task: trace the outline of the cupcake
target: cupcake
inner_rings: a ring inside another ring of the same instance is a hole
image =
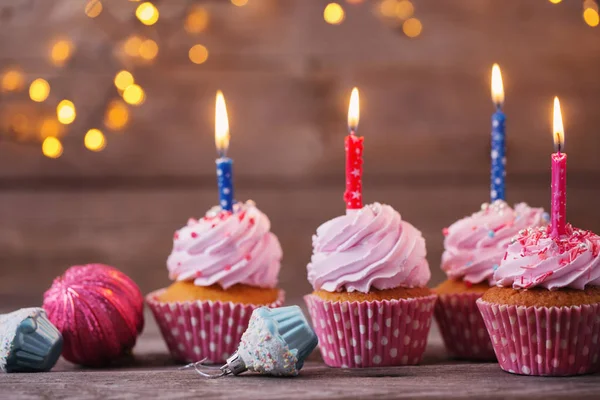
[[[173,250],[167,261],[169,276],[174,283],[168,287],[148,294],[147,301],[157,321],[171,353],[178,362],[193,362],[205,358],[210,362],[217,363],[224,362],[236,349],[240,339],[247,326],[253,310],[261,306],[277,307],[283,303],[284,292],[277,288],[278,276],[282,254],[281,246],[276,236],[270,232],[270,220],[250,201],[235,204],[232,212],[222,211],[220,207],[214,207],[201,220],[190,219],[186,226],[175,232]]]
[[[436,297],[426,285],[430,278],[430,272],[426,258],[425,242],[420,231],[404,220],[391,206],[375,203],[356,210],[352,210],[321,225],[313,237],[313,256],[307,267],[308,278],[315,291],[305,298],[318,338],[322,355],[326,364],[333,367],[352,368],[418,364],[425,349]]]
[[[477,302],[494,347],[501,368],[507,372],[526,375],[556,376],[577,375],[599,371],[600,342],[600,237],[593,233],[573,228],[567,224],[566,234],[557,238],[552,236],[550,228],[527,229],[520,232],[508,249],[494,275],[497,286],[488,290]]]
[[[435,317],[438,324],[449,355],[455,358],[471,360],[495,360],[495,355],[481,315],[476,305],[476,300],[495,283],[493,275],[504,255],[512,237],[522,229],[546,225],[549,216],[540,208],[532,208],[524,203],[517,204],[513,209],[500,199],[490,204],[484,203],[479,211],[454,223],[443,231],[445,236],[441,268],[449,276],[447,280],[433,290],[439,295],[435,310]]]

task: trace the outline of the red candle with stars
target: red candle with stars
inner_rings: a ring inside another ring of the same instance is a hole
[[[558,97],[554,97],[554,104],[553,134],[556,153],[551,155],[552,165],[551,198],[551,233],[553,237],[559,237],[566,234],[566,177],[567,157],[566,153],[562,152],[564,145],[564,130],[559,100]]]
[[[362,196],[362,186],[363,142],[364,138],[356,135],[359,119],[359,95],[358,90],[355,86],[352,91],[348,112],[348,124],[349,134],[345,139],[346,163],[346,189],[344,195],[347,210],[361,209],[363,207]]]

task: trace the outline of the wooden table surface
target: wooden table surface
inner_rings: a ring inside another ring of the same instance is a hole
[[[86,369],[75,366],[61,359],[51,373],[25,374],[0,374],[0,399],[44,399],[59,398],[88,399],[100,398],[107,399],[153,398],[170,399],[194,398],[211,399],[334,399],[357,398],[377,399],[400,398],[506,398],[548,399],[553,398],[600,398],[600,374],[566,378],[549,378],[517,376],[502,372],[496,363],[467,363],[448,360],[438,331],[433,327],[423,365],[390,368],[356,369],[334,369],[326,367],[321,361],[318,352],[313,353],[298,377],[292,378],[265,377],[249,373],[239,376],[208,380],[189,370],[181,371],[170,359],[152,316],[147,312],[146,327],[134,351],[134,357],[108,369]]]

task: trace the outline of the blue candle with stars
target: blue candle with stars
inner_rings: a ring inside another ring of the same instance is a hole
[[[490,193],[491,201],[500,200],[505,200],[505,180],[506,172],[505,168],[506,160],[505,151],[506,147],[505,142],[505,115],[502,110],[502,106],[504,101],[504,93],[501,72],[498,64],[494,64],[492,71],[492,98],[497,110],[492,116],[491,151],[491,180]]]
[[[233,176],[232,169],[233,160],[225,156],[229,145],[229,138],[230,138],[227,112],[224,97],[222,92],[218,91],[216,96],[215,119],[215,140],[217,151],[220,157],[216,160],[217,172],[217,178],[219,193],[219,203],[223,211],[233,211],[234,193],[232,180]]]

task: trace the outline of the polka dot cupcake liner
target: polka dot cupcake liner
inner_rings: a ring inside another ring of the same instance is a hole
[[[248,326],[251,315],[254,309],[261,307],[260,305],[249,305],[226,302],[201,301],[169,302],[161,302],[156,299],[164,289],[147,294],[146,300],[156,320],[162,335],[172,356],[176,361],[185,363],[198,361],[205,358],[211,363],[222,363],[237,350],[242,335]],[[284,291],[280,291],[278,300],[269,306],[273,308],[282,306],[284,299]]]
[[[486,302],[479,298],[477,304],[481,312],[492,342],[500,367],[507,372],[524,375],[547,376],[566,376],[592,373],[600,370],[600,304],[565,307],[527,307],[500,305]]]
[[[457,293],[455,294],[440,294],[436,303],[434,315],[440,329],[446,349],[451,357],[464,360],[485,361],[495,361],[496,358],[490,338],[481,314],[475,302],[481,297],[482,293]]]
[[[346,368],[359,368],[389,366],[412,365],[419,363],[425,350],[432,319],[434,306],[437,296],[433,295],[419,298],[394,300],[354,302],[336,302],[326,301],[312,294],[304,297],[316,331],[323,360],[328,366]]]

